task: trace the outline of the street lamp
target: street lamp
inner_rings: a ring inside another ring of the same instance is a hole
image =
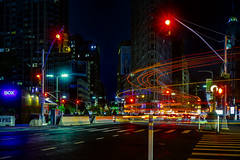
[[[64,78],[70,76],[67,74],[63,74],[55,76],[56,77],[56,98],[59,103],[59,77],[63,77]],[[55,75],[46,75],[46,77],[48,77],[53,78],[54,76]]]
[[[208,70],[201,70],[197,72],[206,72],[211,73],[211,79],[213,79],[213,72]]]
[[[42,89],[40,98],[41,102],[40,101],[41,105],[41,117],[42,123],[43,125],[44,119],[44,105],[45,101],[44,90],[45,85],[44,87],[45,81],[44,83],[45,77],[45,69],[47,58],[48,60],[48,55],[49,55],[52,48],[57,38],[58,37],[55,37],[52,42],[49,48],[45,59],[45,55],[44,57],[45,52],[43,48],[42,51],[42,60],[41,75],[42,75],[41,78],[41,87]],[[60,34],[64,29],[64,27],[63,27],[59,30],[58,34]]]

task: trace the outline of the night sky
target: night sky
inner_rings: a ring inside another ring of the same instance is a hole
[[[70,34],[78,33],[86,40],[91,40],[99,44],[100,44],[101,53],[101,80],[105,85],[107,92],[107,98],[112,99],[114,98],[116,91],[117,56],[119,43],[123,40],[130,40],[130,0],[69,0],[70,4],[69,14],[70,26]],[[232,6],[232,0],[175,0],[170,14],[171,14],[180,19],[184,19],[197,24],[219,32],[226,33],[226,27],[229,17],[233,15]],[[185,50],[186,54],[191,53],[196,53],[210,50],[200,39],[184,27],[174,21],[173,33],[178,36],[184,38],[185,42]],[[190,25],[188,25],[192,28],[215,39],[220,41],[224,39],[224,37],[209,32]],[[224,47],[223,43],[219,43],[215,41],[205,38],[214,49],[220,49]],[[234,12],[239,19],[240,2],[236,0],[234,0]]]

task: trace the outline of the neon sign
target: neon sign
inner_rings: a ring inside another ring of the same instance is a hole
[[[15,97],[17,94],[17,90],[14,90],[11,89],[7,90],[3,90],[2,94],[4,95],[2,96],[11,97]]]

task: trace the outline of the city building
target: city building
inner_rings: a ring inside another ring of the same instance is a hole
[[[162,21],[164,25],[164,20],[163,14],[167,7],[168,3],[164,0],[145,0],[140,2],[136,0],[131,0],[131,34],[132,56],[131,61],[132,67],[132,71],[137,69],[146,67],[151,66],[159,62],[163,63],[167,60],[171,60],[172,56],[170,35],[170,31],[163,30],[159,27],[159,23]],[[152,94],[148,94],[144,97],[146,101],[153,101],[161,99],[161,90],[157,92]],[[161,76],[159,80],[164,84],[172,84],[172,79],[171,74]],[[159,87],[156,82],[157,78],[157,75],[153,75],[149,81],[153,86]],[[135,75],[132,79],[133,83],[137,81],[136,77],[139,75]],[[154,70],[155,68],[151,69]]]
[[[46,74],[52,74],[55,76],[61,75],[60,71],[62,68],[66,68],[70,69],[70,61],[69,54],[64,53],[62,46],[67,44],[68,26],[68,0],[37,0],[39,1],[26,0],[22,1],[18,0],[1,0],[0,3],[0,67],[0,81],[4,84],[10,84],[20,88],[22,93],[29,93],[29,98],[35,95],[37,99],[35,104],[30,103],[26,104],[32,106],[27,110],[23,109],[20,111],[26,111],[20,113],[19,118],[24,115],[28,115],[28,120],[31,114],[40,114],[38,95],[39,96],[41,92],[41,83],[42,53],[44,48],[46,57],[49,50],[49,53],[45,68]],[[45,85],[46,91],[55,94],[56,88],[56,79],[50,79],[46,78]],[[56,40],[52,48],[50,49],[51,44],[60,30],[61,30],[61,40]],[[27,108],[23,100],[19,107]],[[26,98],[25,94],[22,94],[22,98]]]
[[[230,87],[231,88],[227,90],[230,92],[227,92],[228,99],[227,100],[228,105],[233,107],[238,106],[240,105],[240,90],[239,92],[240,85],[240,81],[238,80],[240,77],[240,69],[239,71],[240,65],[239,61],[236,57],[239,50],[240,42],[239,44],[240,34],[240,26],[238,20],[236,16],[231,16],[228,21],[226,34],[228,35],[227,40],[227,60],[228,58],[227,67],[227,73],[230,74],[230,78],[229,76],[228,78],[232,79],[231,84],[226,86]],[[228,108],[227,113],[229,115],[230,115],[230,111]]]
[[[102,102],[106,100],[106,97],[105,88],[103,84],[100,80],[100,47],[93,42],[91,41],[86,41],[79,35],[74,35],[71,37],[71,41],[72,59],[72,63],[76,66],[78,66],[78,74],[82,80],[86,82],[87,83],[89,87],[88,92],[89,90],[89,99],[87,103],[86,101],[87,106],[91,105],[95,105]],[[79,96],[78,94],[78,98],[80,98]]]

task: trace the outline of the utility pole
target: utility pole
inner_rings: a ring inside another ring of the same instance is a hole
[[[224,43],[225,41],[224,52],[224,73],[226,76],[227,72],[227,37],[225,34]],[[226,118],[226,109],[227,95],[227,86],[225,83],[224,89],[225,89],[224,95],[224,99],[223,112],[223,116],[225,120]]]
[[[45,88],[44,83],[45,76],[44,73],[45,75],[44,60],[44,55],[45,53],[43,48],[42,50],[42,63],[41,78],[41,116],[42,124],[45,122],[44,119],[45,121],[44,117],[45,119],[44,114],[44,105],[45,101],[44,90],[44,86]]]

